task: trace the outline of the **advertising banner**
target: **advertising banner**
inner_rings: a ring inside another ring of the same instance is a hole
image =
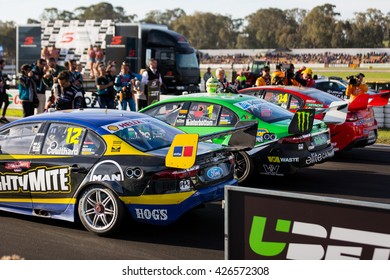
[[[35,63],[38,58],[40,58],[41,46],[41,29],[40,25],[21,25],[17,27],[17,53],[18,51],[17,59],[18,57],[16,68],[17,73],[20,69],[21,65],[26,64],[31,64]]]
[[[388,222],[390,215],[390,205],[370,202],[276,191],[229,186],[225,190],[225,258],[229,259],[298,260],[314,260],[361,259],[390,260],[390,226]]]
[[[148,86],[147,96],[147,100],[148,104],[149,105],[156,101],[159,101],[160,99],[160,84],[159,80],[155,79],[157,80],[152,80],[148,82],[147,86]]]

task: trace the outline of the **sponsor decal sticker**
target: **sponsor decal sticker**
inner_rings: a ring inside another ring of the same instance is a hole
[[[21,169],[30,169],[31,163],[32,162],[24,161],[19,161],[15,162],[10,162],[5,164],[5,169],[10,170],[14,170],[15,172],[19,172],[23,170]]]
[[[218,167],[214,167],[210,168],[207,172],[207,177],[211,179],[218,179],[222,177],[223,177],[223,172],[222,168]]]
[[[280,167],[279,165],[271,165],[273,164],[268,165],[264,164],[263,167],[265,171],[266,174],[271,175],[278,175],[278,171]]]
[[[193,155],[193,151],[194,147],[192,146],[176,146],[175,148],[174,146],[173,156],[176,157],[191,157]]]
[[[298,129],[302,131],[308,130],[309,129],[310,119],[310,112],[302,111],[303,112],[299,112],[295,113],[298,115]]]
[[[145,220],[149,220],[164,221],[168,219],[168,210],[166,209],[145,209],[135,208],[136,216],[137,219]]]
[[[286,250],[285,254],[287,259],[315,259],[319,260],[324,259],[359,259],[363,251],[363,247],[368,245],[374,247],[371,252],[372,259],[389,259],[390,253],[390,235],[383,233],[364,230],[359,230],[351,228],[332,226],[328,229],[323,225],[282,219],[277,219],[276,224],[275,231],[281,233],[285,233],[287,239],[287,235],[305,236],[313,238],[310,240],[325,240],[331,243],[324,246],[323,242],[313,243],[308,244],[304,243],[293,243],[281,242],[280,238],[276,241],[269,240],[265,241],[263,238],[267,224],[267,217],[259,216],[253,216],[249,237],[249,245],[252,251],[259,255],[267,257],[274,257],[280,255]],[[346,242],[346,245],[342,246],[332,245],[332,241],[337,242]]]
[[[44,193],[67,193],[71,191],[70,176],[69,167],[65,166],[63,167],[49,168],[43,167],[39,167],[35,169],[26,172],[14,174],[12,173],[4,173],[0,172],[0,192],[13,193],[21,192]]]
[[[120,166],[117,162],[110,160],[105,160],[95,165],[91,172],[91,181],[123,181],[124,179],[124,174],[121,167]]]

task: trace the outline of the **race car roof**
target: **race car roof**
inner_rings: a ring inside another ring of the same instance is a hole
[[[90,127],[94,127],[98,128],[115,122],[119,122],[125,120],[129,120],[143,118],[151,118],[150,116],[136,112],[127,111],[110,109],[75,109],[73,110],[68,110],[56,111],[47,113],[43,113],[20,119],[3,126],[4,128],[10,125],[18,123],[33,122],[57,121],[58,122],[69,122]]]

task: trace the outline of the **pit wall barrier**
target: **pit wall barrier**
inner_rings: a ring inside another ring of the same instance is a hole
[[[390,103],[383,107],[373,107],[375,118],[376,119],[378,123],[378,127],[383,128],[390,128]]]

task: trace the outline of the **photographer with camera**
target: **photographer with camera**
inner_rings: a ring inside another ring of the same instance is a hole
[[[363,82],[363,78],[366,76],[362,73],[357,74],[359,75],[353,76],[349,76],[347,77],[348,83],[345,94],[346,94],[347,99],[349,98],[351,103],[359,94],[366,93],[367,93],[368,89],[368,86],[364,83]]]
[[[131,111],[136,111],[136,104],[134,98],[133,87],[134,89],[135,80],[141,80],[142,76],[139,74],[131,73],[129,65],[123,62],[121,66],[121,71],[119,75],[115,79],[114,85],[115,89],[119,92],[119,98],[122,110],[127,110],[127,105],[129,105]]]
[[[21,66],[18,86],[19,94],[19,98],[22,102],[23,112],[23,117],[27,117],[33,115],[34,115],[34,100],[38,99],[36,91],[36,86],[35,82],[33,78],[34,74],[32,71],[32,66],[28,64],[24,64]]]
[[[2,110],[2,115],[0,119],[0,122],[4,123],[8,123],[9,122],[5,117],[7,109],[10,103],[9,98],[6,92],[9,87],[8,83],[6,82],[10,80],[7,75],[2,72],[4,68],[5,64],[5,60],[4,59],[0,59],[0,108],[2,107],[4,102],[4,106]]]
[[[97,71],[98,75],[97,82],[97,89],[99,108],[115,109],[115,103],[114,101],[116,93],[114,88],[113,87],[114,83],[114,79],[111,75],[110,70],[112,66],[110,63],[107,67],[102,63],[101,62],[98,66]]]

